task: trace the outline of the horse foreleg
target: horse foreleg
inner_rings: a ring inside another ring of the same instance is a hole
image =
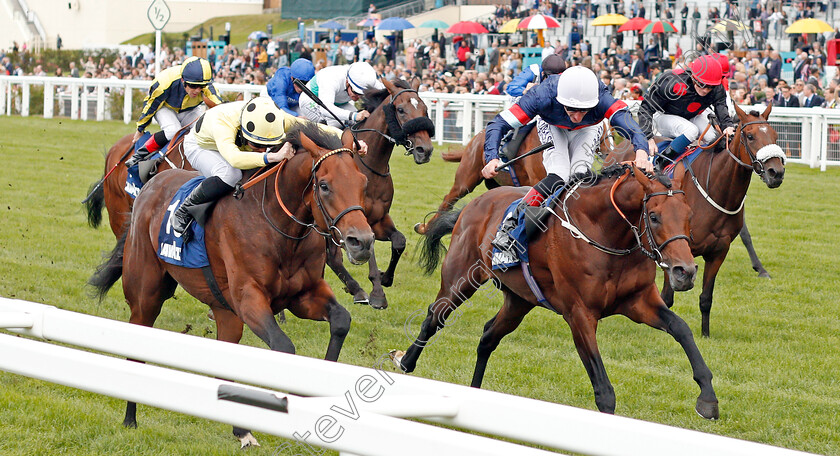
[[[387,269],[381,276],[381,284],[385,287],[390,287],[393,283],[394,276],[397,265],[406,247],[406,238],[401,232],[397,230],[390,216],[386,215],[380,225],[385,225],[385,229],[388,233],[388,237],[391,243],[391,255]]]
[[[586,309],[583,303],[579,302],[574,305],[573,310],[563,316],[570,327],[575,345],[593,387],[596,405],[599,411],[606,413],[614,414],[616,401],[614,390],[607,375],[597,344],[596,335],[598,317]]]
[[[478,345],[476,363],[471,383],[471,387],[480,388],[490,355],[498,346],[502,338],[516,329],[522,321],[525,316],[534,306],[508,290],[505,294],[505,303],[496,315],[486,323],[483,334]]]
[[[767,270],[763,266],[754,248],[750,233],[745,222],[739,234],[742,241],[746,248],[750,258],[753,269],[758,273],[759,277],[766,278],[771,278]]]
[[[294,354],[296,349],[290,338],[280,328],[271,309],[269,298],[257,283],[249,283],[238,285],[231,281],[231,290],[237,290],[233,297],[235,310],[242,320],[271,350]]]
[[[705,263],[704,268],[703,285],[703,289],[699,299],[699,306],[701,314],[701,335],[704,337],[710,337],[710,311],[712,306],[713,294],[716,276],[726,257],[728,251],[724,251],[713,257],[708,257],[704,256]]]
[[[712,374],[704,360],[695,342],[694,337],[689,327],[682,318],[666,307],[657,294],[653,285],[647,291],[639,294],[636,299],[629,300],[621,307],[620,312],[637,323],[642,323],[664,331],[671,335],[682,347],[688,358],[692,369],[694,379],[701,391],[696,403],[696,411],[706,419],[719,419],[718,401],[712,385]]]
[[[296,301],[289,306],[289,310],[299,318],[320,321],[328,321],[330,326],[330,339],[325,358],[329,361],[337,361],[345,339],[349,331],[351,323],[351,317],[348,311],[339,304],[326,281],[322,280],[308,291],[300,295]]]
[[[218,307],[210,310],[212,310],[217,329],[217,340],[236,344],[240,342],[243,332],[243,321],[231,311],[225,308]],[[259,446],[258,442],[248,429],[233,426],[232,431],[233,435],[240,441],[241,449],[252,445]]]
[[[354,303],[368,303],[369,299],[367,293],[362,289],[360,285],[351,275],[344,265],[342,255],[342,250],[332,242],[328,242],[326,260],[327,264],[330,268],[345,285],[345,289],[349,294],[353,295]]]
[[[481,161],[471,160],[462,160],[456,172],[455,180],[450,190],[444,198],[437,211],[430,220],[424,223],[417,223],[414,227],[415,232],[422,235],[426,233],[428,227],[438,218],[441,213],[448,211],[462,198],[472,192],[483,180],[480,172],[483,165],[483,151],[481,151]]]
[[[670,283],[669,276],[667,272],[665,272],[664,275],[663,287],[661,293],[661,297],[664,302],[668,308],[672,307],[674,303],[674,291]]]

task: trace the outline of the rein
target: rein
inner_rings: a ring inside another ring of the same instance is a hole
[[[282,199],[280,192],[279,173],[289,160],[284,160],[278,165],[271,168],[265,172],[253,176],[235,192],[234,197],[240,199],[243,192],[272,175],[277,174],[275,181],[275,197],[284,213],[292,220],[308,230],[303,236],[295,237],[283,232],[272,222],[263,209],[263,213],[266,219],[275,231],[292,240],[300,240],[308,236],[309,232],[314,231],[323,237],[328,238],[337,246],[342,247],[344,243],[341,232],[337,225],[341,218],[353,211],[358,210],[364,213],[364,209],[358,205],[350,206],[344,209],[334,218],[330,216],[323,204],[317,184],[317,180],[311,178],[315,201],[323,216],[327,227],[323,231],[314,223],[307,223],[300,220],[287,208]],[[344,152],[353,153],[352,149],[340,148],[331,151],[318,158],[313,164],[310,174],[313,178],[317,170],[323,161],[332,156]],[[337,231],[338,237],[334,236]]]

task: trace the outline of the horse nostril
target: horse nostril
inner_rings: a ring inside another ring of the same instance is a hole
[[[768,177],[773,178],[775,178],[777,174],[776,170],[775,170],[771,168],[767,170],[767,173]]]
[[[360,247],[361,243],[357,237],[353,236],[347,236],[345,240],[345,244],[350,248],[353,249],[357,249]]]

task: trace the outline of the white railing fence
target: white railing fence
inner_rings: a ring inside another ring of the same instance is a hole
[[[542,455],[551,453],[496,439],[500,437],[559,450],[595,455],[745,455],[792,456],[806,453],[519,397],[398,374],[378,365],[365,368],[281,353],[150,328],[67,311],[50,306],[0,297],[0,328],[41,340],[22,338],[0,332],[0,370],[301,441],[306,444],[338,450],[344,455],[426,455],[431,448],[439,455]],[[405,419],[411,418],[483,433],[485,437]],[[92,350],[160,365],[141,364],[88,351]],[[46,341],[74,346],[78,349],[51,344]],[[390,362],[384,353],[382,363]]]
[[[0,76],[0,114],[30,116],[33,85],[43,87],[43,118],[52,118],[59,115],[73,119],[102,121],[119,115],[108,110],[113,92],[123,95],[122,120],[127,124],[132,122],[132,92],[138,89],[144,96],[152,82],[132,80],[22,76]],[[778,132],[778,143],[788,155],[790,162],[805,164],[825,170],[828,165],[840,165],[840,110],[817,108],[774,108],[769,121]],[[435,124],[438,144],[449,143],[465,144],[476,134],[481,131],[494,116],[508,105],[508,97],[499,95],[454,94],[423,92],[419,94],[429,108],[429,116]],[[240,93],[249,98],[265,92],[265,86],[246,84],[214,84],[220,93]],[[764,107],[743,106],[746,111],[754,109],[763,111]],[[631,110],[635,110],[637,102],[630,101]],[[54,112],[57,104],[60,112]]]

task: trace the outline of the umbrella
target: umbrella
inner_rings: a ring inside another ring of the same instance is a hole
[[[748,29],[748,26],[742,22],[729,19],[726,19],[716,24],[707,31],[716,31],[722,33],[732,31],[744,31]]]
[[[366,27],[373,27],[379,24],[382,21],[379,19],[368,18],[361,21],[356,24],[357,26]]]
[[[459,34],[478,34],[489,33],[487,29],[484,26],[477,22],[471,21],[461,21],[449,27],[446,31],[446,33]]]
[[[449,24],[441,20],[433,19],[431,20],[427,20],[420,25],[416,27],[420,28],[445,29],[449,27]]]
[[[248,37],[249,40],[253,40],[258,41],[268,37],[267,33],[262,31],[257,30],[259,31],[254,31],[249,34]]]
[[[331,20],[320,24],[320,27],[328,29],[336,30],[340,30],[344,28],[345,28],[345,26],[333,20]]]
[[[642,31],[642,33],[677,33],[678,31],[676,27],[673,23],[666,21],[658,21],[648,24]]]
[[[790,25],[785,31],[785,33],[793,34],[796,33],[817,33],[830,32],[834,30],[832,26],[825,22],[817,19],[808,18],[799,20]]]
[[[508,21],[504,24],[502,26],[498,31],[498,33],[513,33],[517,31],[517,26],[522,19],[516,18]]]
[[[625,23],[619,27],[618,32],[634,31],[638,31],[643,29],[652,22],[641,17],[637,17],[629,20]]]
[[[383,30],[398,31],[412,28],[416,27],[414,25],[405,19],[400,17],[390,17],[383,20],[376,26],[377,30]]]
[[[619,26],[624,24],[630,20],[626,17],[619,14],[607,14],[596,17],[591,24],[593,26]]]
[[[550,16],[540,14],[536,14],[520,21],[516,29],[522,29],[535,30],[560,27],[561,25],[556,19]]]

